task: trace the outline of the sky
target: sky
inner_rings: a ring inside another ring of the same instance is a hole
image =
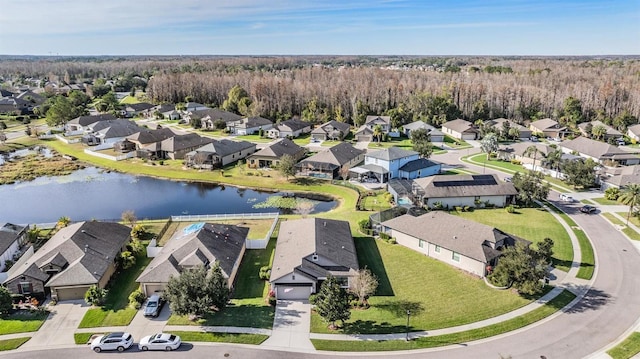
[[[336,0],[19,0],[0,0],[0,54],[11,55],[283,55],[627,55],[640,55],[640,0]]]

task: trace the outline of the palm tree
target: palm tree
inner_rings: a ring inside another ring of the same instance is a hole
[[[607,132],[607,128],[601,125],[597,125],[592,128],[591,133],[597,140],[600,140],[604,138]]]
[[[628,225],[630,216],[632,212],[636,205],[640,204],[640,184],[633,183],[625,186],[618,200],[622,203],[629,206],[629,209],[627,217],[627,227]]]
[[[550,151],[544,159],[545,166],[555,171],[557,177],[562,159],[562,151],[559,149],[555,149],[551,151]]]
[[[63,216],[58,219],[57,226],[59,228],[67,227],[71,221],[69,217],[65,216]]]
[[[524,156],[531,157],[531,154],[533,154],[533,166],[532,170],[534,170],[535,172],[536,162],[538,150],[537,146],[533,145],[529,145],[525,150],[522,155]]]
[[[373,129],[373,136],[377,139],[378,143],[380,143],[382,135],[383,135],[383,130],[381,125],[375,125]]]

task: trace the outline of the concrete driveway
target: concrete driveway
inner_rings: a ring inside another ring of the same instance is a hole
[[[85,314],[90,307],[84,300],[59,301],[55,306],[49,306],[50,314],[38,331],[34,333],[32,339],[25,343],[21,348],[28,349],[43,347],[49,348],[62,347],[75,344],[74,339],[74,333]]]
[[[262,345],[277,348],[288,348],[289,350],[304,351],[315,351],[315,350],[309,338],[310,328],[310,317],[311,307],[308,301],[278,300],[276,309],[272,334]]]
[[[171,314],[169,303],[165,303],[158,317],[144,317],[144,306],[139,310],[127,328],[127,330],[133,337],[136,342],[140,340],[142,337],[153,334],[162,332]]]

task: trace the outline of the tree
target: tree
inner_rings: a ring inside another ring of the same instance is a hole
[[[136,224],[137,220],[137,218],[134,211],[132,210],[126,210],[122,212],[121,217],[122,221],[128,224],[132,227]]]
[[[531,295],[541,292],[544,287],[542,280],[547,274],[550,262],[548,260],[552,251],[553,241],[549,239],[545,239],[542,243],[543,248],[540,250],[536,250],[521,242],[517,242],[515,246],[508,247],[503,251],[503,255],[499,259],[498,264],[487,278],[496,285],[505,286],[510,285],[517,289],[520,293]]]
[[[47,118],[46,121],[49,126],[54,127],[66,124],[68,121],[81,115],[85,111],[81,108],[75,107],[67,97],[60,95],[53,98],[53,102],[49,108],[46,113]]]
[[[5,316],[12,310],[13,306],[12,296],[8,289],[6,287],[0,286],[0,317],[4,317]]]
[[[602,125],[597,125],[592,128],[591,133],[596,140],[603,140],[607,132],[607,128]]]
[[[618,200],[622,203],[629,206],[627,217],[627,224],[628,226],[629,219],[632,212],[639,203],[640,205],[640,184],[632,183],[633,184],[626,185],[623,189]]]
[[[563,124],[568,125],[574,126],[582,121],[582,105],[580,100],[570,96],[565,99],[563,103],[563,115],[560,119]]]
[[[114,92],[111,91],[101,96],[99,101],[96,105],[96,109],[102,112],[114,112],[118,111],[122,107],[118,100]]]
[[[379,144],[381,141],[381,139],[384,133],[381,125],[377,124],[379,125],[375,125],[373,129],[373,138],[374,136]]]
[[[348,296],[344,288],[341,287],[335,277],[329,275],[327,279],[322,284],[319,292],[316,297],[316,311],[326,322],[331,323],[330,328],[336,328],[335,322],[339,320],[343,322],[350,318],[350,306]]]
[[[356,275],[352,277],[350,282],[349,291],[358,297],[358,301],[361,306],[365,304],[366,299],[371,295],[374,294],[378,286],[378,282],[377,277],[366,267],[357,271]]]
[[[312,212],[315,207],[315,205],[312,201],[303,199],[300,199],[296,201],[295,213],[299,214],[303,217],[301,218],[306,218],[308,214]]]
[[[555,171],[557,178],[557,175],[560,169],[560,166],[562,162],[562,154],[563,156],[562,150],[558,149],[554,149],[549,152],[543,159],[543,166],[544,166]]]
[[[533,155],[533,165],[532,170],[534,170],[535,172],[536,166],[536,158],[537,160],[538,149],[536,145],[529,145],[525,150],[522,155],[531,158],[532,153]]]
[[[250,105],[251,101],[247,92],[240,85],[235,85],[229,90],[227,99],[223,102],[222,107],[225,110],[230,112],[244,114],[242,110],[246,111]]]
[[[134,266],[136,262],[136,258],[134,254],[130,251],[124,251],[119,254],[119,255],[117,259],[118,265],[121,269],[125,269],[125,270]]]
[[[95,306],[99,306],[103,304],[108,292],[106,289],[98,287],[97,285],[93,285],[86,291],[84,299],[86,303]]]
[[[59,228],[67,227],[71,221],[71,219],[70,218],[66,216],[63,216],[59,218],[57,222],[56,227]]]
[[[487,160],[488,162],[490,158],[490,154],[496,152],[498,149],[498,139],[495,133],[488,133],[481,141],[480,143],[481,149],[483,152],[487,153]]]
[[[519,128],[515,127],[511,127],[508,131],[508,137],[513,140],[517,140],[520,136],[520,132]]]
[[[606,199],[614,201],[617,201],[621,194],[621,192],[619,188],[614,187],[610,187],[605,190],[604,195]]]
[[[574,187],[580,187],[587,188],[593,186],[596,178],[595,169],[597,163],[591,159],[585,160],[567,160],[562,162],[561,169],[565,177],[565,182]]]
[[[170,302],[171,310],[179,315],[184,315],[201,316],[213,310],[222,310],[228,301],[229,296],[229,292],[226,279],[223,274],[218,262],[217,261],[209,271],[202,265],[193,268],[184,270],[179,276],[172,276],[169,280],[165,289],[164,296]]]
[[[296,170],[296,160],[290,155],[286,154],[281,157],[281,158],[279,162],[278,169],[281,174],[288,180],[288,177],[293,176],[295,176]]]
[[[420,128],[422,129],[417,129],[410,132],[411,141],[413,145],[413,150],[419,153],[421,157],[425,158],[429,158],[433,153],[433,149],[429,134],[427,130]]]
[[[544,182],[544,175],[540,172],[529,170],[524,175],[519,172],[513,175],[512,180],[513,185],[518,191],[517,198],[527,206],[531,206],[536,201],[541,201],[547,198],[549,191],[550,185]]]

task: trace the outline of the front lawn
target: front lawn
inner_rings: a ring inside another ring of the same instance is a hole
[[[506,313],[530,303],[532,299],[526,299],[510,291],[500,291],[489,288],[482,280],[467,273],[399,245],[395,245],[365,237],[355,239],[360,266],[369,268],[379,278],[379,285],[376,295],[369,299],[371,307],[366,310],[351,310],[351,318],[340,332],[347,333],[400,333],[406,330],[406,310],[410,309],[412,314],[410,324],[412,331],[430,330],[472,323]],[[311,331],[318,333],[330,333],[326,324],[316,313],[312,314]]]
[[[74,333],[74,340],[75,344],[87,344],[93,335],[97,334],[95,333]]]
[[[0,335],[28,332],[34,332],[38,330],[44,322],[48,316],[49,312],[41,312],[37,311],[33,312],[24,311],[20,311],[7,316],[7,317],[0,319]]]
[[[605,205],[621,205],[621,203],[615,200],[610,200],[604,197],[598,197],[600,198],[595,198],[589,199],[592,201],[598,203],[596,204]]]
[[[265,341],[268,337],[267,335],[255,334],[244,334],[222,333],[187,331],[173,331],[172,334],[180,336],[181,340],[184,342],[221,342],[239,344],[243,344],[258,345]]]
[[[619,226],[620,230],[631,239],[633,240],[640,241],[640,233],[636,232],[633,228],[626,226],[624,222],[612,214],[608,213],[604,212],[606,213],[602,213],[602,215],[615,225]]]
[[[311,340],[317,350],[336,351],[380,351],[407,350],[423,348],[430,348],[451,345],[462,345],[465,343],[490,337],[500,334],[519,329],[550,316],[571,302],[576,296],[565,289],[562,293],[547,303],[545,305],[523,315],[506,321],[480,328],[467,331],[437,336],[417,338],[409,341],[401,340],[375,341],[349,341],[323,340],[313,339]]]
[[[516,213],[509,214],[502,208],[494,209],[479,209],[472,212],[450,212],[464,218],[495,227],[505,232],[528,240],[534,243],[537,243],[548,237],[554,241],[553,253],[553,260],[555,267],[566,272],[569,270],[573,259],[573,249],[569,235],[564,228],[550,213],[543,209],[539,208],[526,208],[518,209]]]
[[[626,359],[631,358],[636,354],[640,353],[640,332],[635,332],[630,335],[622,342],[615,347],[606,352],[614,359]]]
[[[129,324],[137,312],[137,310],[129,306],[128,296],[134,291],[139,288],[139,284],[135,281],[152,259],[147,257],[145,252],[137,257],[136,264],[130,268],[114,275],[108,288],[107,298],[103,307],[93,308],[88,310],[79,325],[79,328],[86,328],[110,326],[124,326]]]
[[[28,337],[19,337],[21,338],[17,338],[0,340],[0,351],[4,351],[17,349],[18,348],[32,338]]]

